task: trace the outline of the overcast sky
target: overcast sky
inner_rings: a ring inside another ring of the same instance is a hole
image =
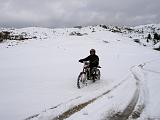
[[[47,27],[69,27],[81,25],[83,26],[90,25],[102,24],[123,25],[135,26],[136,25],[154,23],[160,23],[160,0],[0,0],[0,27],[28,27],[32,26]]]

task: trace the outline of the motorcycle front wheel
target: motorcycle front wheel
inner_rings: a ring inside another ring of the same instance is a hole
[[[81,72],[78,77],[77,82],[77,86],[79,89],[85,86],[86,84],[87,86],[87,78],[86,73],[82,72]]]

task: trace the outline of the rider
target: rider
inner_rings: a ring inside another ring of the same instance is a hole
[[[99,63],[99,58],[96,54],[96,53],[95,49],[91,49],[90,51],[90,55],[87,57],[83,59],[81,59],[78,61],[82,63],[84,61],[89,61],[90,65],[89,63],[90,72],[91,74],[91,72],[94,67],[98,67]]]

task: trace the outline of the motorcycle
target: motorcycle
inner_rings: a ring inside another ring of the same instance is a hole
[[[80,72],[80,73],[77,80],[77,86],[79,89],[85,86],[87,86],[87,84],[88,80],[92,80],[94,83],[96,80],[100,80],[101,75],[100,72],[99,68],[102,68],[100,66],[96,67],[93,67],[91,71],[89,65],[89,62],[85,61],[83,62],[84,64],[82,72]]]

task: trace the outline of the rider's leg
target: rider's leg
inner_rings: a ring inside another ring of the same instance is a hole
[[[92,72],[93,66],[90,66],[90,78],[92,78]]]
[[[87,78],[89,81],[90,77],[90,68],[88,68],[87,73]]]
[[[95,66],[90,66],[90,74],[93,80],[94,83],[96,78],[97,77],[95,73],[92,72],[96,71],[94,69]]]
[[[91,70],[91,74],[93,81],[94,83],[95,81],[95,77],[93,71],[94,67],[92,67]]]

